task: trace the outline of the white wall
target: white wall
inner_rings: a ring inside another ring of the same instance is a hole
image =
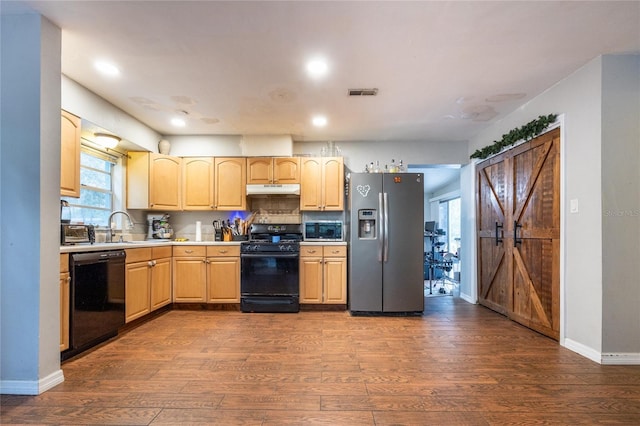
[[[603,300],[603,353],[612,358],[634,358],[634,354],[640,355],[640,288],[638,284],[640,275],[640,237],[640,55],[634,56],[607,56],[603,57],[602,136],[602,172]],[[640,363],[640,356],[635,356],[636,363]]]
[[[2,69],[0,85],[2,114],[0,118],[0,230],[2,237],[0,244],[0,309],[1,313],[0,330],[0,393],[38,394],[63,381],[59,353],[59,250],[60,102],[61,30],[39,15],[24,15],[3,15],[1,23],[1,55]]]
[[[135,144],[146,150],[153,152],[158,152],[157,146],[161,136],[156,132],[105,100],[62,74],[62,109],[72,113],[78,116]]]
[[[382,168],[386,164],[390,164],[393,158],[397,162],[403,160],[404,165],[447,164],[467,164],[469,160],[468,147],[466,142],[448,143],[417,141],[402,142],[386,141],[357,141],[353,142],[335,142],[340,149],[347,168],[355,172],[362,172],[367,163],[379,161]],[[316,156],[320,156],[321,149],[326,146],[326,143],[314,142],[294,142],[293,150],[294,154],[308,154]]]
[[[618,114],[627,108],[622,102],[609,112],[603,112],[603,107],[611,108],[609,101],[615,99],[615,90],[629,90],[629,78],[618,87],[613,83],[622,70],[626,76],[635,72],[636,84],[633,89],[637,92],[637,71],[624,56],[612,56],[605,59],[598,57],[474,138],[469,144],[469,153],[488,145],[510,130],[518,127],[539,116],[551,113],[564,114],[562,165],[561,207],[563,220],[561,224],[564,249],[564,274],[561,278],[561,286],[564,317],[560,343],[592,359],[600,361],[603,350],[603,291],[608,290],[603,287],[603,181],[603,158],[602,151],[608,149],[611,142],[605,135],[611,132],[608,114]],[[638,147],[638,133],[635,129],[635,140],[625,137],[619,146],[633,146],[631,163],[637,164]],[[635,179],[635,185],[629,187],[638,194],[637,167],[632,174],[629,170],[620,171],[622,176],[615,177],[614,181]],[[618,342],[631,329],[627,327],[621,330],[607,329],[607,333],[614,333],[617,337],[609,336],[607,341]],[[567,207],[570,200],[578,200],[580,210],[576,213],[569,213]],[[637,260],[637,232],[635,232],[636,243],[625,245],[632,248],[631,258]],[[605,173],[614,166],[605,161]],[[608,86],[603,98],[603,78]],[[605,69],[607,76],[603,77],[603,63],[608,64]],[[637,274],[634,281],[637,298]],[[640,349],[635,345],[635,351],[640,353]],[[634,328],[637,337],[639,328]]]

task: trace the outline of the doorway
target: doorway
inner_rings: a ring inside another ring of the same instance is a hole
[[[424,266],[425,296],[429,297],[447,295],[459,295],[460,266],[458,254],[462,242],[461,227],[460,176],[461,166],[456,164],[436,165],[408,165],[408,172],[424,173],[424,219],[425,223],[424,236]]]

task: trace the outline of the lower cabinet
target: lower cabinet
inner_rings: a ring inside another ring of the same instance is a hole
[[[60,257],[60,351],[68,350],[70,341],[69,339],[70,333],[69,325],[70,311],[70,283],[71,279],[69,269],[69,254],[61,254]]]
[[[173,296],[174,302],[186,302],[191,303],[206,302],[206,277],[207,273],[206,254],[206,246],[173,246]]]
[[[326,245],[328,246],[302,246],[300,253],[300,303],[311,304],[346,304],[346,246]]]
[[[214,303],[240,303],[240,246],[207,246],[207,302]]]
[[[126,275],[125,318],[127,322],[137,319],[161,307],[171,303],[171,247],[156,247],[152,248],[139,248],[126,250]]]
[[[240,303],[240,245],[217,246],[174,246],[173,250],[174,260],[174,301],[178,303]]]

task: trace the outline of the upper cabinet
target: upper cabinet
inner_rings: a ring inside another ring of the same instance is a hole
[[[252,157],[247,159],[247,184],[289,184],[300,183],[300,157]]]
[[[246,158],[242,157],[224,157],[220,158],[216,157],[214,160],[214,208],[218,210],[246,210],[247,205],[246,198]]]
[[[303,157],[301,163],[301,176],[300,205],[300,210],[340,211],[344,209],[344,166],[342,157]]]
[[[181,158],[147,152],[130,152],[127,167],[127,208],[134,209],[169,210],[178,210],[182,209],[181,196]]]
[[[182,159],[182,168],[183,196],[182,205],[184,210],[209,210],[214,209],[214,161],[213,157],[186,157]]]
[[[127,209],[175,210],[246,210],[246,159],[242,157],[217,158],[209,157],[187,157],[183,158],[147,152],[129,152],[127,168]]]
[[[61,161],[60,192],[62,196],[76,197],[80,197],[80,154],[81,122],[80,118],[63,110],[61,113]]]

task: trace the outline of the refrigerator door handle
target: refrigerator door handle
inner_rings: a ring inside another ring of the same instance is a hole
[[[377,257],[379,262],[383,262],[383,247],[384,235],[383,212],[383,194],[379,192],[378,197],[378,219],[377,221],[378,225],[377,240],[378,244]]]
[[[388,205],[388,194],[385,192],[383,195],[384,222],[384,238],[383,257],[383,261],[386,262],[388,261],[389,241],[388,229],[389,229]]]

